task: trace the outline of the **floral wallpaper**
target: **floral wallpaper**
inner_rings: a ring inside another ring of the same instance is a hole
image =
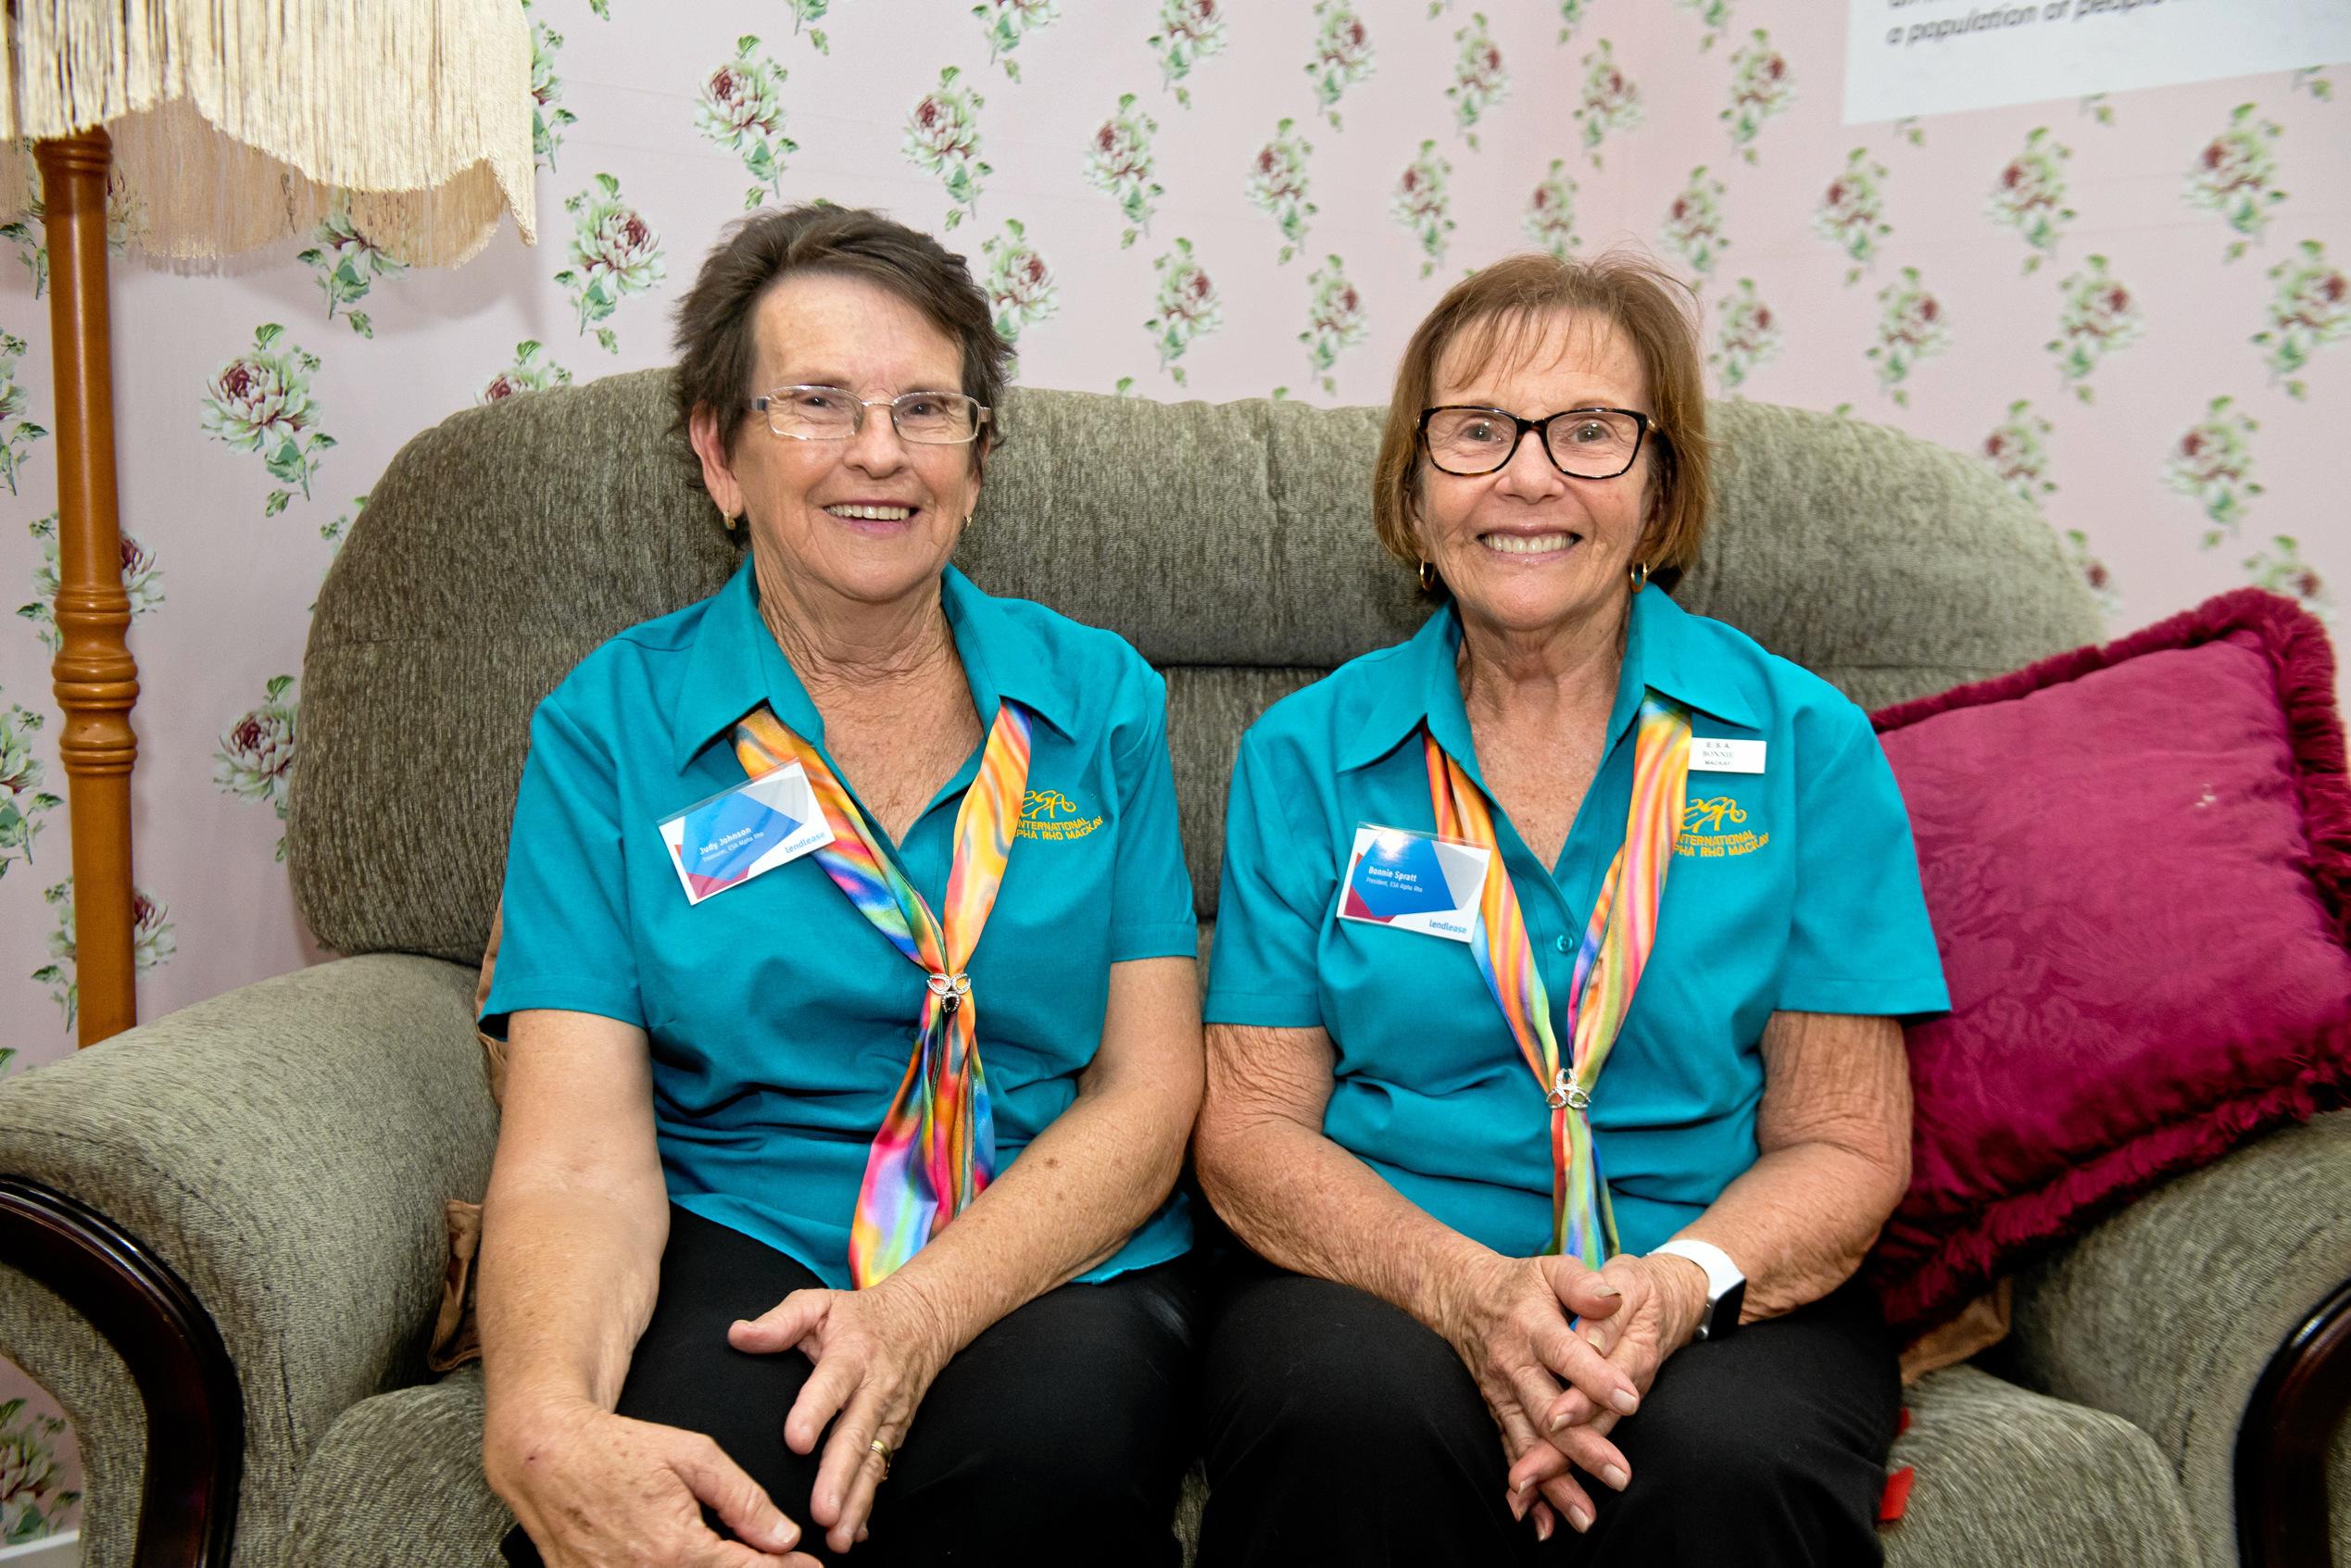
[[[2340,616],[2351,550],[2329,460],[2351,402],[2351,84],[2342,66],[1856,127],[1841,123],[1843,8],[1778,0],[764,0],[684,6],[649,0],[519,0],[530,21],[542,244],[525,249],[508,232],[460,270],[411,269],[341,215],[220,277],[177,274],[142,256],[143,195],[117,182],[110,204],[125,580],[142,681],[135,809],[141,1006],[146,1016],[320,959],[294,912],[283,863],[286,789],[299,758],[301,649],[321,578],[400,442],[455,409],[665,360],[669,307],[722,226],[750,207],[817,197],[882,206],[969,255],[1028,383],[1146,396],[1377,402],[1410,328],[1462,272],[1510,251],[1645,246],[1691,283],[1715,391],[1885,421],[1971,454],[2049,518],[2118,632],[2248,581]],[[76,999],[64,785],[49,686],[57,511],[44,233],[39,210],[0,227],[0,604],[21,606],[0,634],[0,1077],[68,1054]],[[79,1470],[55,1405],[0,1362],[0,1543],[70,1526]]]
[[[0,1549],[22,1545],[58,1533],[73,1514],[81,1496],[69,1479],[80,1472],[78,1454],[66,1422],[60,1416],[32,1408],[28,1398],[21,1396],[0,1401]]]

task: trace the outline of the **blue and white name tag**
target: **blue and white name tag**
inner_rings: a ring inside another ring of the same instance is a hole
[[[1479,899],[1491,858],[1491,850],[1424,833],[1360,823],[1341,891],[1340,917],[1468,943],[1480,919]]]
[[[663,821],[659,827],[691,905],[834,841],[799,764],[792,763],[698,803]]]

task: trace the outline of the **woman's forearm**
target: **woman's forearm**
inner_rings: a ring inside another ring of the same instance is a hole
[[[1354,1286],[1432,1325],[1448,1319],[1447,1290],[1468,1278],[1476,1262],[1490,1262],[1496,1254],[1430,1217],[1359,1159],[1325,1135],[1320,1127],[1332,1088],[1332,1046],[1323,1030],[1220,1024],[1209,1028],[1208,1091],[1194,1141],[1195,1167],[1211,1203],[1242,1241],[1276,1266]]]
[[[615,1407],[634,1347],[651,1314],[669,1217],[660,1188],[644,1195],[494,1184],[484,1208],[477,1296],[489,1423],[493,1428],[551,1406],[586,1402],[608,1411]]]
[[[1163,1109],[1134,1097],[1113,1093],[1080,1097],[1036,1138],[982,1195],[891,1277],[892,1286],[923,1300],[950,1355],[992,1323],[1034,1298],[1070,1281],[1112,1256],[1167,1197],[1180,1170],[1184,1134],[1164,1124]]]
[[[941,1229],[886,1283],[919,1302],[938,1331],[942,1351],[949,1356],[989,1325],[1032,1298],[1070,1281],[1113,1255],[1168,1197],[1178,1175],[1201,1091],[1195,970],[1189,960],[1140,960],[1114,966],[1103,1047],[1080,1081],[1078,1096],[964,1211]]]
[[[1912,1102],[1903,1037],[1895,1021],[1879,1017],[1779,1012],[1767,1022],[1761,1047],[1766,1076],[1756,1124],[1761,1154],[1684,1233],[1723,1248],[1748,1278],[1743,1318],[1779,1316],[1828,1295],[1854,1274],[1908,1185]]]
[[[1766,1153],[1683,1233],[1722,1248],[1748,1277],[1742,1321],[1776,1317],[1825,1297],[1854,1275],[1901,1194],[1901,1185],[1882,1165],[1845,1149],[1824,1144],[1801,1144]]]
[[[599,1016],[528,1010],[513,1017],[503,1121],[484,1206],[477,1291],[491,1449],[509,1436],[526,1437],[538,1411],[585,1403],[608,1411],[615,1407],[634,1347],[650,1317],[668,1227],[668,1202],[652,1125],[648,1059],[643,1032]]]
[[[1196,1148],[1196,1168],[1212,1204],[1238,1236],[1266,1261],[1294,1273],[1331,1279],[1368,1292],[1430,1325],[1448,1320],[1446,1292],[1469,1275],[1473,1264],[1493,1259],[1491,1251],[1427,1215],[1359,1159],[1319,1132],[1280,1116],[1268,1116],[1238,1123],[1225,1116],[1212,1135],[1205,1119]]]

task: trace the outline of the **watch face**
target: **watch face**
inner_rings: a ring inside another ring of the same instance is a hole
[[[1713,1302],[1707,1315],[1708,1338],[1718,1338],[1731,1332],[1738,1326],[1742,1311],[1746,1283],[1743,1278],[1731,1286]]]

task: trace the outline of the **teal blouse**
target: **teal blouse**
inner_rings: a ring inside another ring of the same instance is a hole
[[[1602,880],[1625,834],[1639,701],[1652,688],[1691,708],[1694,735],[1764,742],[1762,772],[1693,772],[1651,959],[1590,1110],[1623,1247],[1642,1252],[1671,1237],[1756,1160],[1762,1033],[1773,1011],[1915,1015],[1948,1007],[1905,808],[1866,715],[1822,680],[1653,589],[1635,597],[1606,752],[1554,866],[1539,863],[1500,809],[1494,813],[1502,862],[1513,879],[1564,1042],[1571,966]],[[1326,1029],[1337,1053],[1325,1131],[1434,1217],[1485,1245],[1515,1256],[1539,1252],[1551,1232],[1550,1112],[1465,943],[1337,917],[1339,888],[1359,824],[1434,831],[1420,727],[1477,776],[1478,768],[1455,671],[1461,624],[1449,606],[1407,643],[1363,657],[1271,708],[1244,737],[1233,779],[1206,1020],[1210,1022]]]
[[[657,1140],[672,1200],[789,1254],[837,1287],[848,1286],[848,1234],[869,1147],[908,1062],[924,981],[807,855],[689,906],[658,827],[664,818],[745,781],[730,741],[735,721],[762,702],[823,752],[823,721],[761,617],[748,563],[713,597],[621,633],[591,653],[537,709],[513,824],[503,898],[504,936],[483,1026],[499,1034],[511,1012],[544,1008],[599,1014],[645,1028],[650,1039]],[[1161,679],[1125,641],[1031,603],[988,596],[950,567],[941,598],[984,731],[1006,696],[1034,712],[1028,796],[1000,890],[970,969],[1001,1173],[1069,1104],[1100,1042],[1113,963],[1196,953],[1197,929],[1177,829]],[[943,909],[957,809],[978,767],[978,747],[907,833],[899,861],[933,909]],[[1188,1248],[1191,1223],[1179,1195],[1163,1206],[1088,1281],[1158,1263]]]

